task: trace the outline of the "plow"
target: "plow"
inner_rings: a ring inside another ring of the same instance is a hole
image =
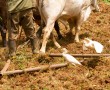
[[[36,72],[41,71],[45,71],[51,69],[58,69],[59,68],[68,66],[69,63],[65,62],[65,63],[54,64],[50,65],[43,65],[31,68],[27,68],[22,70],[18,70],[8,71],[8,67],[10,66],[11,61],[12,60],[8,59],[0,73],[1,76],[7,75],[18,74],[29,72],[33,72],[38,71]],[[75,57],[82,58],[91,58],[104,57],[110,57],[110,54],[69,54]],[[51,53],[47,55],[50,57],[62,57],[62,53]]]

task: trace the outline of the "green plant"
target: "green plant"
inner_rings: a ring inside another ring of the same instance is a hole
[[[105,3],[110,4],[110,0],[103,0]]]

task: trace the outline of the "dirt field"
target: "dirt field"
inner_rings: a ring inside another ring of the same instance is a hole
[[[110,90],[110,57],[103,57],[99,56],[101,57],[95,58],[92,57],[86,58],[87,57],[77,58],[80,62],[81,61],[83,60],[82,64],[84,65],[80,66],[74,66],[70,64],[67,66],[62,68],[51,70],[53,69],[46,70],[42,70],[38,72],[34,72],[21,74],[17,74],[6,76],[1,76],[0,81],[0,90]],[[69,50],[69,53],[78,54],[88,54],[86,53],[92,54],[96,54],[95,50],[91,50],[83,51],[82,46],[82,40],[86,37],[98,41],[104,45],[104,49],[103,54],[110,54],[110,5],[105,4],[102,0],[100,0],[99,4],[101,11],[102,12],[96,12],[91,14],[89,19],[82,25],[80,33],[80,43],[74,43],[73,38],[74,40],[74,36],[69,35],[69,31],[66,31],[65,27],[60,23],[59,23],[61,30],[61,32],[64,38],[58,41],[61,45]],[[66,62],[63,57],[50,57],[46,56],[44,57],[40,57],[37,55],[32,55],[31,52],[30,45],[25,45],[25,47],[17,50],[17,56],[12,58],[11,59],[11,63],[9,68],[7,69],[10,70],[22,69],[26,68],[39,66],[44,65],[50,65],[55,64],[62,63]],[[1,57],[0,62],[0,70],[2,69],[6,61],[7,57],[2,56],[7,54],[7,49],[0,46],[1,54],[0,52]],[[49,40],[47,47],[47,52],[50,53],[59,53],[60,51],[56,48],[51,40]],[[25,38],[23,34],[18,43],[24,42]],[[73,35],[74,35],[74,31],[73,30]],[[57,39],[57,34],[56,37]]]

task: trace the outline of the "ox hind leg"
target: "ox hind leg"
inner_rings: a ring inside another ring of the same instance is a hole
[[[42,45],[40,51],[41,55],[43,52],[44,54],[46,50],[46,46],[48,39],[49,38],[54,26],[55,21],[50,19],[48,19],[47,22],[46,26],[44,30],[43,40]]]
[[[60,29],[58,23],[58,21],[56,21],[54,27],[57,33],[59,39],[63,38],[63,36],[61,34]],[[45,26],[44,23],[42,23],[36,34],[38,36],[36,37],[41,37],[42,31],[42,30],[44,27]]]
[[[75,42],[79,42],[79,34],[80,28],[77,23],[77,19],[70,19],[68,20],[70,31],[70,35],[74,35],[72,33],[74,26],[75,28],[75,35],[74,40]]]
[[[91,8],[89,6],[87,9],[83,10],[82,11],[78,17],[77,16],[75,27],[75,41],[78,42],[79,42],[79,36],[80,28],[83,22],[87,20],[88,19],[91,12]]]
[[[41,42],[41,37],[42,31],[45,26],[44,22],[42,21],[41,20],[41,25],[37,32],[36,31],[37,43],[37,47],[40,48]],[[60,27],[59,29],[58,21],[56,21],[54,27],[58,35],[58,38],[61,39],[63,37],[60,32]],[[55,43],[57,43],[52,33],[52,37],[55,45],[57,46],[59,45]]]
[[[59,40],[60,39],[63,38],[63,37],[60,32],[60,27],[59,29],[58,21],[56,21],[54,27],[58,35]]]
[[[78,21],[76,17],[75,19],[69,19],[68,21],[70,29],[71,36],[72,34],[73,27],[75,27],[75,36],[74,40],[75,42],[79,42],[79,34],[80,28],[79,19]]]
[[[51,35],[51,36],[54,43],[57,48],[61,48],[61,45],[57,42],[53,33],[53,31]]]
[[[68,21],[69,25],[69,30],[70,28],[69,32],[70,36],[72,35],[73,27],[74,27],[73,20],[69,19]]]
[[[83,15],[79,17],[78,17],[75,22],[75,42],[79,42],[79,37],[80,27],[84,20]]]
[[[77,25],[75,27],[75,42],[79,42],[79,35],[80,27],[81,26]]]

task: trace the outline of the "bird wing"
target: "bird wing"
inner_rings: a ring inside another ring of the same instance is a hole
[[[103,50],[104,46],[98,42],[97,41],[93,41],[94,47],[97,53],[101,53]]]

